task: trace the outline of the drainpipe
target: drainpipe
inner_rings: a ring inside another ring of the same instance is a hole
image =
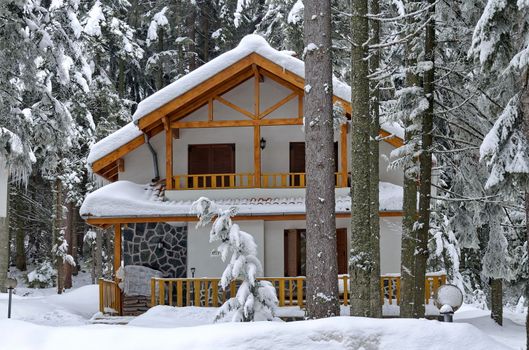
[[[153,162],[154,173],[154,177],[153,182],[157,182],[160,179],[159,174],[159,169],[158,165],[157,154],[156,152],[150,143],[150,139],[148,135],[144,132],[144,138],[147,145],[151,153]]]

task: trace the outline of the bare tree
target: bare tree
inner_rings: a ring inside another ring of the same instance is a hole
[[[305,91],[304,104],[306,152],[306,166],[307,184],[306,193],[307,249],[307,309],[309,318],[319,318],[339,315],[339,307],[337,273],[335,199],[333,108],[332,61],[331,42],[331,0],[305,0],[305,21],[304,31],[305,51]]]

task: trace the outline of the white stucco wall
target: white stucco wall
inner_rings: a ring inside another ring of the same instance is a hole
[[[191,268],[195,267],[195,277],[220,277],[227,263],[222,262],[220,256],[212,256],[211,253],[219,244],[219,242],[209,243],[209,237],[210,227],[196,229],[195,223],[188,223],[188,247],[187,274],[191,277]],[[258,246],[258,257],[262,262],[265,255],[266,246],[264,242],[264,221],[237,221],[237,223],[243,231],[250,233],[254,238]]]
[[[259,256],[264,266],[264,275],[268,277],[280,277],[284,275],[284,231],[290,229],[306,229],[306,221],[298,220],[291,221],[237,221],[242,229],[255,237],[259,251]],[[190,267],[196,267],[196,277],[217,277],[221,275],[226,265],[217,257],[211,257],[211,251],[218,245],[209,243],[209,229],[196,229],[192,222],[188,227],[188,271],[190,275]],[[381,274],[400,273],[401,218],[389,217],[380,219],[381,235]],[[348,246],[350,245],[351,234],[349,219],[342,218],[337,220],[337,228],[347,228]]]

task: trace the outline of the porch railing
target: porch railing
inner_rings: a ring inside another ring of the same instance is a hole
[[[189,306],[210,307],[217,307],[236,294],[240,281],[232,282],[225,292],[219,286],[220,278],[152,278],[151,283],[151,305]],[[294,306],[303,307],[305,303],[306,288],[305,277],[278,277],[274,278],[266,277],[258,279],[270,281],[276,289],[279,302],[279,306]],[[400,275],[384,275],[380,277],[381,301],[399,305],[400,301]],[[446,276],[437,274],[427,274],[425,284],[425,302],[428,303],[439,286],[446,283]],[[349,305],[349,275],[339,275],[338,279],[341,305]]]
[[[302,188],[306,187],[306,177],[305,173],[262,173],[260,179],[260,183],[256,183],[255,175],[251,173],[234,173],[232,174],[208,174],[186,175],[177,175],[173,177],[173,189],[178,190],[213,189],[251,188]],[[335,173],[335,179],[336,187],[347,187],[342,173]]]
[[[107,314],[112,314],[121,315],[121,291],[118,285],[115,281],[103,279],[99,279],[99,312]]]

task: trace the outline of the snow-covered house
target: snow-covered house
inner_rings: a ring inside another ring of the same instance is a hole
[[[87,196],[81,209],[81,214],[89,224],[107,227],[114,224],[117,241],[123,242],[115,248],[116,268],[121,260],[127,265],[143,265],[159,271],[166,277],[219,277],[224,267],[209,241],[207,229],[195,228],[197,217],[190,212],[191,203],[203,195],[222,205],[239,207],[237,220],[242,229],[252,234],[257,242],[265,276],[278,277],[301,276],[305,274],[305,188],[305,167],[303,121],[304,65],[301,60],[272,48],[260,36],[252,35],[243,39],[239,46],[209,62],[142,101],[138,106],[131,123],[100,141],[91,148],[88,163],[94,173],[111,182]],[[399,170],[388,168],[389,153],[402,144],[399,128],[386,126],[380,133],[384,138],[380,145],[380,196],[381,268],[383,274],[394,274],[400,272],[400,247],[403,173]],[[349,187],[350,134],[345,123],[335,134],[336,150],[336,201],[338,237],[337,252],[340,274],[347,274],[350,206]],[[349,85],[334,79],[334,99],[349,115],[351,110]]]

